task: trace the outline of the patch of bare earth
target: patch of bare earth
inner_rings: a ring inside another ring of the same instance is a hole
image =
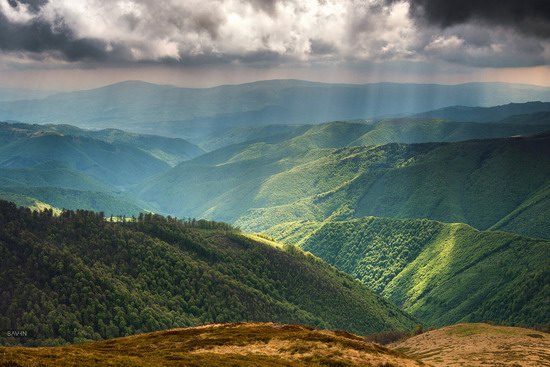
[[[550,335],[548,334],[528,329],[513,327],[494,326],[486,324],[476,323],[478,324],[459,324],[432,331],[392,344],[390,348],[417,358],[434,367],[442,367],[465,366],[472,367],[503,366],[526,367],[541,367],[550,366]]]

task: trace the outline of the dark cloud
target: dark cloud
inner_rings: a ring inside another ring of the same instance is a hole
[[[323,40],[317,39],[310,39],[310,49],[312,54],[321,55],[327,55],[332,54],[337,52],[337,49],[335,45],[329,42]]]
[[[178,65],[220,64],[281,65],[296,62],[385,62],[399,60],[439,60],[471,66],[527,66],[547,64],[550,56],[550,0],[377,0],[320,0],[308,2],[301,0],[183,0],[164,2],[156,0],[130,0],[123,2],[108,0],[79,0],[79,7],[66,6],[66,0],[0,0],[0,53],[12,54],[11,59],[20,57],[46,63],[58,60],[78,62],[82,65],[96,67],[101,63],[108,65],[155,64]]]
[[[0,49],[4,51],[19,51],[35,53],[50,53],[68,61],[79,61],[83,60],[100,61],[107,58],[107,44],[103,41],[95,39],[81,38],[76,38],[70,28],[60,20],[54,25],[35,17],[32,21],[25,23],[11,23],[4,14],[0,13]],[[115,53],[119,53],[123,52],[118,45]],[[34,1],[33,4],[38,4],[38,1]],[[110,53],[113,53],[112,48]]]
[[[35,13],[37,13],[44,5],[48,3],[48,0],[7,0],[10,6],[14,8],[18,8],[20,4],[24,4],[28,5],[30,10]]]
[[[512,28],[524,34],[543,38],[550,37],[550,0],[407,0],[410,4],[410,12],[413,17],[444,28],[463,23],[475,22]],[[400,2],[404,0],[387,0],[388,3]]]

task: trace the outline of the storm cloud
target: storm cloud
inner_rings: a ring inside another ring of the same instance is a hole
[[[523,0],[447,1],[435,0],[168,0],[160,2],[156,0],[0,0],[0,49],[4,55],[18,54],[29,59],[49,62],[120,65],[145,63],[176,65],[217,64],[249,64],[275,66],[283,64],[368,62],[375,63],[390,61],[439,61],[475,67],[508,67],[542,65],[550,63],[550,22],[547,1]]]
[[[455,1],[435,0],[409,0],[411,15],[416,18],[425,20],[426,22],[446,28],[454,25],[472,22],[494,26],[500,26],[514,29],[524,34],[540,37],[550,37],[550,2],[546,0],[459,0]],[[402,0],[390,0],[389,3],[394,3]]]

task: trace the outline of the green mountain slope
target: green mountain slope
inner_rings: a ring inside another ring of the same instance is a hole
[[[315,187],[316,180],[328,181],[327,177],[333,180],[333,190],[327,190],[321,186],[316,194],[296,200],[288,194],[284,186],[277,184],[271,179],[262,185],[273,192],[287,197],[286,203],[282,201],[277,205],[251,209],[237,220],[237,224],[248,230],[263,230],[285,221],[306,219],[319,221],[329,218],[345,218],[369,216],[408,218],[429,218],[447,222],[464,222],[480,229],[488,229],[521,206],[529,197],[548,184],[550,177],[550,145],[548,136],[525,139],[509,139],[485,141],[475,141],[451,144],[417,145],[390,145],[373,148],[358,148],[335,152],[330,158],[309,163],[317,167],[309,172],[300,166],[295,168],[296,173],[286,172],[285,182],[300,182],[299,187]],[[534,218],[526,217],[518,227],[519,233],[534,234],[550,239],[550,234],[537,224],[537,218],[541,211],[524,211],[527,216],[533,214]],[[348,166],[349,174],[340,177],[330,173],[344,173]]]
[[[322,221],[328,218],[348,219],[353,217],[372,216],[410,218],[426,218],[449,222],[463,222],[480,229],[489,229],[521,206],[550,181],[550,135],[542,135],[525,138],[495,139],[450,143],[411,144],[390,144],[381,146],[332,149],[330,139],[302,141],[303,135],[278,144],[257,143],[248,146],[228,147],[181,164],[171,170],[147,180],[139,189],[139,197],[156,206],[157,210],[180,216],[208,217],[235,223],[246,230],[263,231],[280,223],[296,220]],[[523,218],[519,233],[550,238],[550,234],[528,218]],[[538,215],[539,211],[523,211],[527,216]]]
[[[550,119],[550,111],[543,111],[536,113],[526,114],[514,115],[506,118],[500,121],[501,123],[516,124],[547,124]]]
[[[246,127],[239,127],[226,130],[215,130],[210,132],[205,136],[197,140],[198,145],[207,151],[212,151],[232,145],[246,143],[250,143],[262,141],[272,143],[288,140],[294,136],[299,135],[303,130],[308,128],[307,126],[283,125],[277,125],[256,126]]]
[[[550,218],[550,184],[548,184],[531,195],[520,205],[513,211],[493,226],[491,229],[502,230],[524,234],[528,236],[547,238],[550,231],[550,221],[547,219]]]
[[[503,323],[534,325],[546,323],[550,290],[547,285],[550,275],[550,261],[546,255],[550,249],[550,242],[501,232],[482,232],[463,224],[449,224],[427,220],[404,220],[385,218],[367,217],[345,221],[311,222],[297,222],[285,223],[272,228],[268,233],[278,239],[298,245],[348,273],[352,274],[371,288],[387,297],[415,316],[433,326],[447,325],[458,322],[472,322],[486,320]]]
[[[63,208],[72,210],[83,209],[103,212],[107,215],[121,215],[132,216],[149,209],[149,205],[123,192],[105,192],[74,190],[55,187],[6,187],[0,189],[0,192],[11,195],[15,194],[24,196],[30,198],[34,201],[42,202],[59,209]],[[30,206],[22,203],[23,206]]]
[[[478,107],[456,106],[447,107],[436,110],[421,113],[416,116],[423,118],[435,118],[462,122],[466,121],[475,122],[497,122],[516,115],[526,115],[550,111],[550,103],[546,102],[511,103],[505,105],[493,107]]]
[[[6,168],[21,168],[53,160],[62,162],[71,168],[84,173],[111,185],[126,185],[168,169],[169,165],[165,162],[155,158],[135,147],[119,144],[111,144],[103,141],[82,137],[66,136],[51,134],[44,134],[16,140],[0,147],[0,166]]]
[[[70,168],[62,163],[54,161],[49,161],[25,168],[16,168],[12,169],[0,168],[0,187],[42,187],[47,186],[86,191],[102,191],[106,192],[113,191],[113,188],[83,173]]]
[[[65,212],[57,218],[48,212],[35,214],[6,202],[0,202],[0,286],[2,298],[11,302],[0,302],[0,329],[28,329],[34,336],[29,342],[54,343],[113,337],[146,331],[216,322],[237,321],[271,321],[306,324],[365,333],[390,329],[409,329],[415,324],[414,320],[355,280],[315,257],[305,254],[293,247],[276,247],[252,240],[224,224],[202,221],[183,222],[150,214],[141,216],[135,222],[111,223],[96,213],[83,211]]]
[[[383,120],[375,124],[370,131],[348,145],[353,146],[361,146],[378,145],[392,143],[408,143],[441,142],[455,142],[476,139],[486,139],[508,137],[518,135],[527,135],[534,134],[546,131],[550,131],[550,117],[545,120],[540,120],[538,116],[529,115],[535,123],[512,124],[508,123],[488,123],[484,124],[478,123],[455,122],[431,119],[413,119],[409,118],[397,119]]]

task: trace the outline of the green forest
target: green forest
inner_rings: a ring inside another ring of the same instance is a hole
[[[357,281],[315,257],[292,246],[275,247],[252,240],[228,224],[193,219],[183,220],[151,214],[143,214],[125,221],[116,221],[100,212],[65,210],[56,216],[51,210],[34,211],[0,200],[0,296],[5,302],[0,302],[0,329],[8,330],[17,329],[28,330],[32,337],[22,341],[29,345],[53,345],[114,337],[156,330],[215,322],[244,321],[269,321],[306,324],[317,327],[343,329],[365,334],[386,330],[411,330],[418,322]],[[10,337],[0,340],[2,344],[20,342]]]
[[[314,254],[359,279],[370,288],[383,295],[426,324],[432,326],[442,326],[460,322],[476,322],[489,321],[509,325],[523,325],[536,326],[548,323],[548,302],[550,298],[550,260],[546,255],[550,250],[550,241],[526,237],[499,231],[479,231],[467,225],[459,223],[449,224],[430,220],[367,217],[344,221],[310,222],[290,222],[274,227],[266,233],[284,242],[294,244]]]

